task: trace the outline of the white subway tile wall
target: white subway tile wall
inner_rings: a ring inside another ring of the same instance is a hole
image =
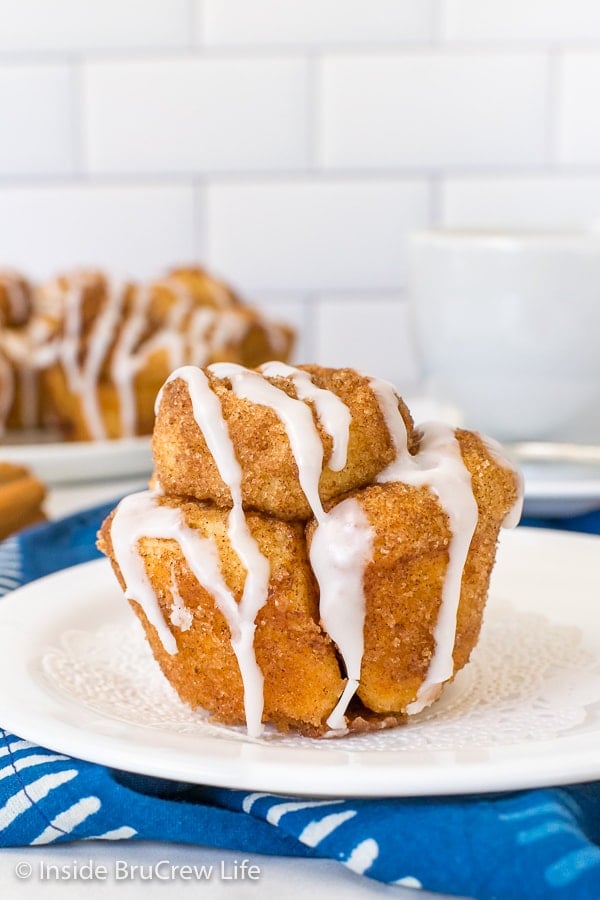
[[[430,226],[600,227],[600,6],[596,0],[171,0],[18,0],[0,0],[0,265],[18,266],[38,278],[74,265],[100,265],[122,274],[145,277],[175,262],[197,259],[231,280],[246,297],[300,329],[296,358],[371,369],[411,390],[417,375],[406,308],[406,238],[412,230]]]
[[[319,160],[326,168],[374,168],[468,166],[479,168],[494,165],[539,165],[545,162],[545,136],[547,128],[546,79],[547,61],[542,54],[490,54],[469,52],[416,52],[403,57],[395,54],[326,56],[320,65]]]
[[[188,0],[64,0],[0,0],[0,52],[88,53],[98,50],[134,50],[144,48],[184,48],[190,46],[190,10]]]
[[[86,64],[83,71],[82,98],[82,126],[85,145],[84,166],[91,173],[186,173],[193,175],[214,172],[302,170],[307,164],[308,140],[308,63],[300,59],[189,59],[160,59],[118,62],[97,62]]]
[[[349,298],[344,296],[330,297],[326,295],[322,297],[317,309],[316,331],[317,335],[316,356],[334,366],[351,366],[363,372],[373,373],[394,383],[406,397],[416,390],[416,362],[411,340],[406,304],[402,302],[402,296],[363,295]],[[370,330],[373,336],[368,342],[364,340],[365,329]]]
[[[306,179],[249,183],[214,183],[208,188],[207,207],[207,261],[223,273],[227,273],[252,290],[299,290],[313,292],[336,290],[391,289],[405,282],[405,241],[408,230],[426,225],[429,203],[426,179],[330,180]]]
[[[600,157],[600,56],[592,52],[566,52],[561,59],[561,74],[557,101],[560,112],[558,131],[558,162],[565,164],[584,165],[593,166],[595,161]]]
[[[211,45],[264,46],[296,45],[300,44],[319,48],[323,45],[383,43],[401,43],[428,40],[432,30],[433,0],[324,0],[230,0],[196,0],[198,14],[196,19],[198,42]]]
[[[0,209],[2,213],[1,251],[3,264],[10,264],[39,279],[63,269],[84,266],[105,266],[118,277],[154,275],[177,262],[184,262],[196,256],[195,231],[195,192],[186,185],[165,185],[152,183],[110,184],[68,183],[31,186],[0,186]]]
[[[501,42],[505,41],[552,42],[560,45],[566,41],[592,40],[600,38],[600,5],[594,0],[445,0],[442,11],[442,33],[447,40]]]
[[[444,182],[440,204],[440,224],[446,226],[469,227],[518,227],[538,229],[584,228],[597,230],[600,226],[600,174],[576,176],[553,174],[514,177],[510,175],[448,177]]]
[[[19,64],[0,65],[0,177],[18,176],[65,175],[73,171],[74,161],[73,132],[72,73],[67,64],[31,65]]]

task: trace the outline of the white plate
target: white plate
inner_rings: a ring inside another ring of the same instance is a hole
[[[0,459],[27,466],[42,480],[49,485],[84,482],[150,475],[152,468],[150,438],[146,436],[119,439],[83,442],[53,441],[49,442],[34,433],[29,441],[18,443],[4,443],[0,445]]]
[[[242,730],[212,725],[180,703],[149,654],[141,629],[122,597],[106,559],[74,567],[21,588],[0,601],[0,684],[11,686],[0,694],[0,725],[19,735],[57,751],[134,772],[196,783],[314,796],[410,796],[505,790],[600,778],[600,538],[520,528],[503,536],[480,643],[471,661],[433,709],[414,717],[409,725],[376,734],[320,741],[272,734],[250,741]]]

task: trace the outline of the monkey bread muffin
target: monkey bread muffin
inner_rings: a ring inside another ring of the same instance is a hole
[[[182,699],[226,725],[245,724],[251,736],[259,735],[265,724],[315,737],[393,726],[432,703],[469,657],[478,639],[500,526],[516,524],[521,510],[521,479],[493,444],[479,435],[437,423],[415,427],[409,411],[391,384],[355,371],[270,362],[254,369],[231,363],[179,368],[169,376],[158,396],[153,441],[155,468],[153,489],[126,497],[103,523],[98,546],[108,556],[163,671]]]
[[[49,334],[44,325],[35,319],[35,287],[21,274],[11,269],[0,269],[0,437],[5,430],[38,428],[46,424],[48,417],[46,413],[47,398],[44,394],[39,365],[33,358],[36,352],[44,354],[43,346]]]
[[[229,286],[198,267],[175,268],[160,278],[146,282],[122,281],[94,269],[74,270],[35,286],[13,271],[0,271],[0,432],[52,425],[65,438],[83,441],[130,437],[152,433],[155,396],[170,372],[183,364],[206,365],[220,360],[255,366],[276,355],[288,359],[295,335],[289,326],[272,321],[255,308],[245,304]]]

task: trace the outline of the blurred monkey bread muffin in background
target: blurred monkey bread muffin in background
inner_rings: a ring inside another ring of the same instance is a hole
[[[314,736],[391,727],[432,703],[469,657],[478,639],[500,526],[515,524],[520,514],[521,480],[496,447],[478,434],[431,423],[416,428],[409,411],[390,384],[354,371],[271,362],[254,369],[231,363],[175,369],[159,393],[153,439],[155,470],[153,489],[126,497],[103,523],[98,546],[108,556],[163,671],[184,702],[208,711],[220,723],[246,726],[251,736],[259,735],[265,724]]]
[[[0,273],[0,428],[17,429],[52,423],[69,440],[96,440],[152,433],[155,395],[172,370],[184,364],[205,365],[218,361],[232,361],[253,367],[275,356],[289,358],[295,336],[288,326],[272,322],[258,310],[245,304],[230,287],[198,267],[173,268],[164,277],[145,283],[119,281],[93,269],[70,272],[35,286],[13,272]]]
[[[37,428],[47,423],[45,411],[47,405],[42,383],[41,371],[36,357],[50,335],[44,323],[36,320],[35,288],[22,274],[10,269],[0,269],[0,438],[5,430],[17,430]]]

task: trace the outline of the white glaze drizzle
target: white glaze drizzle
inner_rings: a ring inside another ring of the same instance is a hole
[[[135,376],[146,366],[153,352],[163,351],[167,354],[170,370],[182,365],[185,361],[185,337],[181,328],[182,320],[189,310],[190,298],[186,295],[177,297],[176,301],[168,312],[165,327],[141,343],[141,339],[148,324],[148,308],[152,299],[152,292],[148,286],[143,286],[135,291],[132,305],[113,350],[110,371],[119,401],[121,428],[122,437],[135,436],[137,428],[137,413],[135,395]]]
[[[148,362],[151,355],[156,352],[163,352],[167,355],[169,372],[189,361],[187,351],[186,342],[189,338],[189,326],[188,322],[193,304],[193,297],[176,281],[166,280],[157,284],[170,291],[175,298],[175,302],[168,309],[165,322],[139,347],[135,351],[135,372],[140,371]],[[150,292],[150,288],[142,285],[141,290]]]
[[[111,526],[111,536],[115,554],[126,586],[125,593],[126,598],[138,602],[157,633],[166,652],[173,656],[177,651],[176,640],[166,624],[151,583],[148,577],[138,545],[142,537],[176,541],[197,581],[211,594],[230,627],[233,648],[247,645],[247,637],[240,626],[238,604],[222,576],[219,557],[214,541],[201,536],[186,524],[181,509],[159,504],[160,496],[151,491],[144,491],[125,497],[118,505]]]
[[[364,625],[366,608],[364,592],[364,571],[373,554],[373,530],[365,513],[358,500],[349,498],[338,504],[319,521],[312,538],[310,549],[311,566],[319,584],[320,591],[319,608],[322,625],[339,649],[346,668],[347,682],[343,692],[327,721],[328,726],[334,730],[342,730],[346,727],[345,714],[349,703],[359,686],[361,666],[364,650]]]
[[[122,437],[136,434],[137,424],[134,380],[156,350],[166,352],[171,370],[185,363],[185,337],[181,328],[182,321],[189,312],[191,301],[189,294],[179,289],[175,283],[166,285],[176,296],[176,301],[168,313],[165,325],[141,344],[140,340],[148,324],[147,311],[153,295],[149,286],[136,287],[131,306],[125,315],[124,302],[128,289],[126,285],[108,285],[103,305],[93,324],[83,362],[78,362],[83,337],[81,315],[86,289],[90,282],[86,272],[72,276],[72,283],[65,294],[65,334],[56,344],[57,352],[64,365],[70,388],[80,398],[83,417],[93,438],[106,437],[106,430],[102,419],[97,393],[100,371],[114,344],[110,362],[110,375],[118,397]],[[54,296],[57,305],[61,289],[51,284],[46,298],[50,305]],[[119,333],[119,321],[123,325]]]
[[[214,305],[199,306],[190,286],[175,274],[151,285],[129,286],[134,292],[133,301],[125,311],[124,300],[128,289],[107,285],[100,310],[87,337],[83,334],[82,309],[89,288],[99,283],[100,273],[83,271],[72,272],[65,282],[56,279],[43,285],[36,293],[37,316],[31,320],[31,325],[43,323],[48,334],[42,335],[39,328],[11,328],[0,333],[0,341],[10,362],[18,371],[21,401],[21,421],[26,427],[37,422],[38,398],[37,376],[28,377],[32,369],[42,370],[59,360],[63,366],[70,391],[76,395],[80,404],[80,413],[93,440],[107,436],[98,396],[98,383],[102,366],[109,361],[111,381],[118,397],[121,436],[133,436],[137,430],[137,414],[134,378],[149,362],[153,353],[165,353],[169,372],[186,364],[202,366],[240,344],[254,321],[245,308],[238,308],[234,297],[221,282],[205,275],[206,289]],[[6,290],[9,318],[17,321],[27,316],[29,299],[17,273],[10,270],[0,270],[0,283]],[[141,340],[148,325],[146,313],[154,289],[160,287],[169,292],[172,300],[164,321],[156,326],[148,338]],[[56,333],[56,324],[64,317],[65,322],[63,334]],[[282,332],[274,324],[268,332],[273,339]],[[271,325],[258,317],[257,321],[265,328]]]
[[[272,408],[285,427],[293,455],[297,465],[300,484],[315,517],[319,522],[325,515],[320,498],[318,487],[323,465],[323,447],[310,409],[306,404],[291,397],[264,378],[261,374],[234,363],[217,363],[209,366],[209,371],[218,378],[230,380],[233,392],[238,396],[260,405]]]
[[[127,436],[135,435],[137,427],[137,414],[135,402],[135,376],[145,368],[154,352],[167,354],[169,372],[190,362],[199,365],[206,363],[210,349],[205,339],[205,333],[214,320],[215,311],[207,307],[192,311],[192,297],[174,282],[163,285],[176,294],[176,299],[168,311],[164,325],[142,342],[139,341],[147,326],[147,310],[152,297],[151,289],[144,285],[137,291],[132,310],[114,350],[111,368],[111,374],[120,400],[122,435]]]
[[[215,317],[213,329],[211,336],[211,342],[212,348],[215,353],[223,353],[233,345],[242,342],[249,329],[251,321],[242,311],[234,307],[230,309],[223,309],[219,315]]]
[[[440,607],[434,631],[434,650],[425,678],[419,689],[415,700],[406,708],[409,714],[416,713],[432,702],[438,695],[444,682],[453,675],[453,654],[458,610],[464,566],[478,519],[478,508],[473,494],[471,476],[464,463],[453,428],[442,423],[427,423],[421,426],[422,435],[418,454],[412,455],[408,452],[406,426],[398,408],[398,398],[392,385],[379,379],[371,379],[370,384],[377,398],[396,451],[395,460],[375,478],[378,483],[401,482],[418,487],[426,486],[437,496],[449,522],[450,534],[447,564]]]
[[[364,571],[373,553],[373,531],[359,502],[351,498],[337,504],[329,514],[324,511],[319,494],[319,481],[323,465],[323,447],[309,407],[302,401],[311,399],[324,430],[333,438],[335,466],[345,467],[350,413],[336,396],[315,386],[307,372],[275,362],[262,365],[260,374],[233,363],[218,363],[208,368],[215,377],[229,380],[234,394],[273,409],[284,425],[299,472],[299,481],[317,522],[310,548],[310,562],[320,587],[320,612],[323,628],[337,645],[346,666],[347,684],[326,724],[334,731],[344,730],[347,706],[358,687],[364,646]],[[413,714],[432,702],[453,672],[453,654],[463,569],[478,516],[469,475],[452,428],[434,422],[424,426],[419,452],[413,456],[408,452],[406,428],[398,407],[398,398],[392,384],[371,378],[370,385],[378,401],[395,449],[395,460],[375,479],[379,483],[399,481],[416,486],[426,486],[436,494],[449,520],[451,535],[441,603],[434,631],[434,652],[425,678],[407,711]],[[262,676],[255,660],[253,645],[256,614],[266,600],[269,568],[248,531],[241,500],[241,473],[219,402],[203,372],[189,365],[173,372],[168,381],[181,377],[187,384],[195,418],[224,481],[231,491],[233,504],[229,522],[229,539],[248,571],[242,600],[238,606],[233,598],[208,586],[203,563],[190,559],[193,532],[179,519],[175,530],[155,536],[177,536],[193,573],[214,595],[229,624],[244,686],[248,732],[259,734],[262,709]],[[268,381],[266,377],[286,377],[292,379],[299,399],[294,399]],[[258,570],[256,552],[266,567],[254,586],[249,575]],[[150,533],[145,519],[137,537]],[[213,568],[208,582],[219,584]],[[199,538],[205,555],[207,540]],[[169,523],[166,515],[160,513],[166,527]],[[157,398],[157,410],[162,398],[162,389]],[[216,550],[209,560],[216,560]]]
[[[25,326],[13,329],[0,330],[0,352],[3,356],[9,372],[7,386],[1,404],[5,412],[0,412],[0,423],[4,423],[14,403],[18,384],[20,427],[30,428],[38,423],[39,391],[40,386],[39,371],[53,362],[56,357],[56,344],[50,339],[48,323],[34,319]]]
[[[118,393],[121,428],[123,437],[129,437],[135,435],[136,425],[136,409],[134,388],[133,383],[136,373],[141,366],[142,362],[139,354],[134,354],[134,350],[140,339],[146,326],[146,314],[151,297],[149,289],[142,288],[135,293],[132,309],[127,319],[123,322],[123,326],[114,348],[111,363],[111,375]]]
[[[58,343],[58,352],[63,364],[70,390],[79,397],[87,426],[93,439],[101,439],[106,437],[106,430],[100,407],[97,389],[101,367],[110,346],[119,321],[125,294],[124,288],[115,286],[109,289],[109,296],[100,313],[95,319],[84,358],[80,362],[82,324],[81,317],[84,286],[76,281],[65,294],[65,338]]]
[[[186,605],[179,591],[173,565],[172,563],[171,570],[170,591],[172,602],[170,617],[171,624],[183,631],[188,631],[192,627],[193,621],[193,612]]]
[[[16,271],[8,269],[4,269],[0,271],[0,280],[5,290],[10,310],[10,315],[9,320],[11,324],[20,324],[26,320],[29,306],[29,298],[26,290],[19,275]]]
[[[54,363],[58,356],[58,345],[49,321],[33,317],[27,327],[21,334],[21,340],[16,339],[21,348],[20,352],[23,363],[27,360],[38,372]]]
[[[185,366],[172,373],[166,383],[177,378],[183,380],[187,385],[195,420],[204,437],[223,481],[229,487],[233,505],[228,518],[228,535],[232,546],[247,571],[240,603],[223,611],[232,634],[232,645],[237,658],[244,687],[244,700],[248,732],[252,735],[260,734],[263,705],[263,678],[255,659],[254,646],[255,621],[258,612],[267,600],[270,569],[268,560],[264,557],[249,530],[242,504],[241,482],[242,474],[222,411],[220,401],[210,387],[208,378],[200,368]],[[162,390],[157,398],[157,408],[161,404]]]
[[[299,399],[313,401],[320,423],[332,439],[333,447],[328,466],[332,471],[340,471],[346,466],[350,432],[351,416],[350,411],[340,398],[331,391],[320,388],[314,384],[309,373],[278,361],[272,361],[261,365],[259,369],[265,377],[281,377],[290,379],[294,385],[295,390]]]
[[[275,357],[283,357],[288,349],[288,338],[284,329],[279,324],[266,319],[262,323],[266,333],[268,341],[272,348]]]
[[[244,689],[244,702],[248,734],[257,737],[262,730],[263,676],[256,662],[254,651],[254,638],[255,624],[250,607],[244,604],[244,598],[238,603],[223,578],[217,548],[212,539],[202,537],[185,523],[181,510],[158,504],[160,495],[147,491],[125,497],[118,506],[111,527],[111,537],[116,558],[126,585],[125,598],[138,602],[157,633],[166,652],[172,655],[178,651],[174,636],[166,624],[138,548],[138,540],[145,537],[176,541],[193,575],[212,597],[230,628],[232,648],[237,658]]]
[[[18,393],[19,405],[20,427],[30,428],[37,424],[38,412],[39,387],[37,349],[35,338],[36,331],[26,324],[30,309],[30,299],[18,273],[13,270],[5,269],[0,271],[0,282],[5,289],[9,308],[9,315],[6,323],[9,327],[5,330],[0,329],[0,349],[6,355],[2,366],[4,387],[0,404],[0,431],[5,427],[6,420]]]
[[[187,363],[201,367],[208,362],[211,352],[211,342],[210,335],[217,313],[212,307],[201,307],[193,311],[188,324],[188,344]]]
[[[319,493],[319,482],[323,466],[323,446],[310,409],[302,400],[293,398],[271,383],[262,375],[236,364],[220,363],[209,367],[210,371],[219,378],[229,379],[234,393],[238,396],[271,408],[283,423],[298,470],[300,484],[317,522],[310,549],[311,564],[319,585],[319,609],[323,627],[336,643],[346,669],[348,681],[342,695],[326,723],[336,731],[345,727],[344,713],[358,686],[364,645],[365,602],[363,584],[364,569],[372,554],[372,530],[358,502],[350,499],[326,514]],[[326,414],[327,427],[334,433],[334,444],[347,443],[348,417],[339,413],[338,403],[324,402],[321,394],[319,405]],[[297,370],[296,379],[305,395],[319,396],[316,386],[309,387],[300,375],[301,370]],[[277,371],[277,365],[272,363],[271,374]],[[348,540],[351,548],[344,547]]]

